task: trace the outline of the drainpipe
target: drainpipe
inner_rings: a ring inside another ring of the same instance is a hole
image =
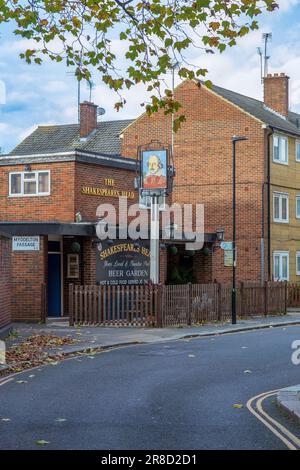
[[[270,131],[267,135],[267,225],[268,235],[267,233],[268,241],[268,280],[271,280],[271,177],[270,173],[271,169],[271,141],[270,139],[274,132],[272,127],[269,127]]]

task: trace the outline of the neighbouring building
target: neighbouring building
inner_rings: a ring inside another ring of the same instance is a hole
[[[172,144],[171,117],[159,112],[150,117],[144,114],[135,120],[97,122],[97,106],[84,101],[81,105],[80,123],[72,125],[40,126],[9,154],[0,156],[0,230],[11,234],[12,258],[12,320],[40,321],[49,316],[68,315],[68,292],[70,284],[115,284],[129,282],[146,282],[149,278],[149,239],[139,243],[126,239],[119,242],[117,264],[136,256],[143,269],[124,272],[111,270],[107,256],[112,254],[116,242],[99,244],[96,236],[97,208],[101,203],[112,203],[118,211],[118,196],[125,196],[129,202],[148,203],[140,198],[135,186],[137,148],[158,140],[164,145]],[[203,203],[205,211],[204,246],[200,251],[187,251],[185,241],[163,240],[160,261],[160,281],[169,283],[186,282],[230,282],[232,267],[226,265],[224,252],[216,242],[216,232],[224,227],[226,241],[231,242],[232,235],[232,135],[246,136],[248,140],[237,144],[237,276],[239,280],[262,282],[269,279],[296,281],[300,275],[300,178],[300,115],[288,111],[288,76],[275,74],[264,79],[264,102],[215,86],[211,90],[194,81],[184,81],[176,89],[175,94],[187,119],[174,138],[174,160],[176,171],[172,196],[168,199],[168,203]]]
[[[203,203],[205,210],[205,232],[214,232],[222,226],[225,230],[225,240],[232,241],[232,136],[247,136],[247,141],[237,143],[237,276],[238,280],[261,281],[270,279],[296,281],[300,279],[300,114],[289,111],[289,78],[284,74],[273,74],[264,78],[264,102],[215,86],[210,89],[194,81],[184,81],[175,89],[175,97],[182,105],[180,112],[186,116],[186,121],[174,137],[174,159],[176,171],[172,201],[180,204],[189,203]],[[150,116],[142,115],[126,128],[122,137],[122,156],[135,157],[137,146],[156,140],[165,144],[171,142],[171,118],[162,112]],[[175,256],[171,254],[168,264],[169,270],[186,263],[192,266],[198,282],[231,281],[231,268],[224,265],[224,251],[208,245],[189,259],[181,248]]]
[[[11,322],[11,240],[10,236],[0,231],[0,338],[7,335]]]

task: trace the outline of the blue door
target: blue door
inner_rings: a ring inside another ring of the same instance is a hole
[[[48,254],[48,316],[53,317],[57,317],[61,315],[61,254],[54,254],[50,253],[52,254]]]

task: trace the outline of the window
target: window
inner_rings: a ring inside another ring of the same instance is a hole
[[[151,205],[151,196],[147,195],[141,195],[140,193],[139,200],[139,207],[142,209],[150,209]],[[165,210],[165,197],[166,196],[162,195],[160,196],[159,197],[159,210],[161,211]]]
[[[9,178],[9,196],[31,196],[50,195],[50,171],[33,171],[31,172],[10,173]]]
[[[79,277],[79,254],[68,254],[67,257],[67,277],[73,279],[78,279]]]
[[[299,162],[300,162],[300,142],[298,139],[296,142],[296,161]]]
[[[285,280],[289,280],[289,253],[287,252],[274,252],[273,255],[273,264],[274,262],[273,270],[273,274],[274,280],[278,281]]]
[[[296,218],[300,218],[300,195],[298,196],[296,196]]]
[[[288,204],[289,206],[289,199],[288,194],[282,193],[274,193],[273,196],[273,220],[276,222],[284,223],[288,223],[289,215]]]
[[[297,251],[296,254],[296,275],[300,275],[300,251]]]
[[[273,138],[273,161],[279,163],[284,164],[288,164],[288,140],[287,138],[282,136],[274,135]]]

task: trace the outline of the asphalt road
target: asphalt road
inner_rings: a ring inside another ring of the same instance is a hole
[[[205,339],[182,340],[150,345],[140,345],[113,350],[88,357],[80,357],[19,374],[12,381],[0,386],[0,449],[140,449],[153,450],[166,449],[286,449],[285,445],[248,411],[245,405],[248,399],[260,393],[300,383],[300,367],[291,363],[291,342],[300,338],[300,326],[295,326],[219,336]],[[38,440],[49,441],[45,446],[36,445]],[[233,404],[243,404],[243,408],[235,408]]]

